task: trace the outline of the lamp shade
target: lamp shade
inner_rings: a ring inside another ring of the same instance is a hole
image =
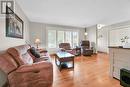
[[[85,31],[84,35],[87,36],[88,35],[87,30],[85,27]]]
[[[86,32],[83,34],[86,36],[89,34]]]
[[[41,42],[39,38],[38,38],[36,39],[35,40],[35,44],[40,44],[40,42]]]

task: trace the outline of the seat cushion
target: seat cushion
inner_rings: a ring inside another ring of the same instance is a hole
[[[34,62],[38,62],[45,61],[51,62],[50,55],[48,53],[45,52],[41,53],[41,54],[40,58],[35,58]]]

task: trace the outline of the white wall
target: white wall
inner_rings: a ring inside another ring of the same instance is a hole
[[[129,37],[129,39],[127,40],[128,43],[130,43],[130,21],[126,21],[126,22],[118,23],[110,26],[110,29],[109,29],[109,46],[122,46],[123,45],[123,43],[121,42],[121,38],[123,38],[123,37],[128,36]],[[125,43],[124,44],[125,44]]]
[[[79,32],[79,39],[80,41],[84,39],[84,29],[82,28],[80,28],[68,26],[57,25],[47,24],[42,23],[30,22],[30,37],[31,43],[30,41],[31,45],[35,45],[34,42],[36,38],[40,38],[41,42],[41,46],[40,44],[41,48],[45,48],[49,50],[48,51],[52,52],[51,53],[55,51],[57,49],[51,49],[51,50],[47,48],[47,29],[49,28],[59,30],[71,30],[69,29],[74,30],[78,30]]]
[[[20,45],[25,44],[25,41],[29,41],[29,22],[27,18],[24,14],[21,9],[16,2],[15,7],[15,12],[24,22],[24,39],[20,39],[14,38],[6,37],[6,31],[5,33],[6,29],[5,22],[5,17],[1,18],[0,21],[0,40],[1,44],[0,47],[0,51],[5,50],[10,47]]]
[[[107,27],[103,27],[103,28],[97,30],[97,51],[104,52],[108,53],[109,49],[108,51],[108,28]],[[101,36],[102,36],[102,37],[101,38]]]
[[[34,42],[36,38],[39,38],[41,41],[40,47],[46,48],[46,25],[42,23],[30,22],[29,27],[30,25],[30,44],[34,46],[35,46]]]
[[[97,28],[95,24],[94,26],[88,27],[87,30],[88,35],[87,36],[87,40],[89,40],[91,44],[92,47],[94,47],[94,53],[98,52],[97,51]]]
[[[119,46],[121,45],[120,41],[121,37],[126,36],[126,35],[130,37],[130,31],[129,33],[130,29],[130,21],[124,21],[126,22],[122,22],[118,23],[103,27],[102,29],[98,30],[97,30],[96,26],[92,26],[87,28],[87,32],[88,34],[87,39],[91,41],[91,42],[95,42],[97,46],[97,50],[96,48],[97,51],[106,52],[108,53],[108,46],[116,46],[114,45]],[[102,35],[102,37],[98,38],[99,35]],[[128,41],[130,44],[130,39]]]
[[[20,39],[7,37],[6,38],[6,34],[5,29],[6,31],[5,22],[5,16],[0,14],[1,18],[0,16],[0,51],[6,50],[8,48],[14,46],[25,44],[25,41],[28,41],[29,43],[29,22],[27,18],[24,14],[23,12],[17,3],[15,5],[15,12],[24,22],[24,39]],[[0,87],[2,86],[5,81],[6,78],[4,77],[6,77],[4,73],[0,70]]]

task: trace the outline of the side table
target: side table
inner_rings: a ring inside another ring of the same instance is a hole
[[[74,55],[79,56],[81,55],[81,48],[80,47],[76,47],[75,50],[76,50],[76,54]]]

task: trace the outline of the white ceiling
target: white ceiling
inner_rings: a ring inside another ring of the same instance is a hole
[[[107,25],[119,22],[130,20],[130,0],[17,0],[18,3],[21,7],[29,19],[30,21],[37,22],[41,22],[50,24],[67,25],[71,26],[84,27],[91,26],[97,24],[103,24]]]

